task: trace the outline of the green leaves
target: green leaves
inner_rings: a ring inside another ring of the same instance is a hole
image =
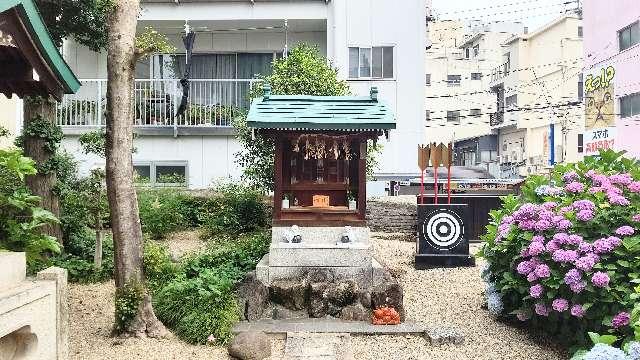
[[[592,332],[588,332],[589,337],[593,343],[593,344],[597,344],[602,343],[602,344],[611,345],[615,343],[618,339],[616,336],[610,335],[600,335],[596,333]]]
[[[25,176],[32,175],[37,173],[35,166],[35,162],[31,159],[22,155],[22,150],[16,149],[4,150],[0,149],[0,167],[4,168],[11,173],[18,177],[21,181],[24,180]]]

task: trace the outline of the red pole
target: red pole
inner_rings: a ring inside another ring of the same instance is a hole
[[[420,204],[424,204],[424,172],[425,171],[421,170],[421,182],[420,199]]]
[[[450,189],[451,181],[451,166],[449,163],[448,170],[447,189],[448,201],[449,206],[451,203],[451,187]]]
[[[438,178],[437,167],[434,167],[434,204],[438,205]]]

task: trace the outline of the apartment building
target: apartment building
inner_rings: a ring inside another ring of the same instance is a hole
[[[428,141],[455,141],[456,147],[455,164],[461,166],[473,166],[490,163],[497,161],[497,136],[493,134],[489,122],[490,114],[495,112],[495,96],[490,90],[489,86],[491,71],[503,61],[502,43],[515,35],[525,33],[524,24],[502,22],[485,24],[476,22],[465,25],[458,21],[436,21],[428,26],[428,37],[432,45],[427,51],[426,65],[427,71],[425,82],[426,90],[426,103],[425,124]]]
[[[586,0],[583,7],[585,41],[584,46],[585,69],[584,73],[585,85],[585,128],[583,143],[585,155],[597,154],[599,148],[613,148],[617,150],[626,150],[630,156],[640,157],[640,143],[636,140],[640,131],[640,73],[639,69],[640,59],[640,2],[633,0],[620,0],[609,2]]]
[[[136,67],[135,94],[136,117],[132,120],[136,132],[134,162],[138,175],[156,185],[181,179],[191,188],[204,188],[217,178],[238,178],[242,171],[234,161],[234,154],[240,150],[231,121],[238,112],[248,107],[247,90],[256,80],[256,74],[268,74],[271,62],[299,43],[306,43],[317,47],[339,70],[339,76],[347,80],[354,95],[368,95],[371,87],[378,87],[380,99],[386,102],[397,116],[397,127],[388,142],[381,141],[384,146],[378,174],[381,178],[402,178],[416,174],[417,155],[414,147],[424,139],[423,114],[427,6],[423,0],[380,0],[376,1],[358,0],[252,0],[240,1],[201,0],[185,2],[170,0],[142,0],[138,26],[139,32],[149,26],[166,35],[177,49],[176,54],[155,54]],[[77,157],[84,172],[104,160],[81,153],[77,137],[84,133],[104,126],[106,83],[106,53],[95,53],[71,41],[64,43],[64,56],[83,84],[78,94],[65,97],[58,112],[58,121],[66,135],[63,146]],[[186,23],[196,34],[190,86],[189,109],[184,117],[174,116],[183,93],[179,80],[183,72],[185,56],[182,38]]]
[[[581,103],[582,99],[582,74],[583,32],[582,21],[578,15],[567,14],[560,17],[532,33],[515,36],[505,41],[502,48],[502,63],[491,72],[489,84],[495,95],[496,111],[490,118],[490,129],[498,135],[498,151],[501,177],[520,177],[536,173],[542,173],[549,164],[563,162],[574,162],[581,158],[583,149],[579,144],[578,139],[584,128],[584,108]]]

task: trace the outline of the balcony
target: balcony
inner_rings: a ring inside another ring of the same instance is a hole
[[[230,128],[232,119],[248,109],[251,104],[247,94],[252,85],[262,80],[256,79],[195,79],[189,81],[189,94],[186,113],[178,117],[176,112],[182,100],[183,88],[178,79],[135,79],[133,106],[136,114],[132,120],[135,127],[156,128],[173,128],[177,127],[200,128]],[[76,94],[65,95],[57,108],[57,122],[65,131],[74,128],[81,131],[92,128],[105,126],[106,95],[107,79],[81,79],[82,86]]]
[[[490,125],[491,127],[498,126],[504,123],[504,114],[505,113],[501,112],[490,113]]]
[[[510,62],[507,62],[491,70],[491,82],[492,84],[501,80],[508,76],[510,72]]]

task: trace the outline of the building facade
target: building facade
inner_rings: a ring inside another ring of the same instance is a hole
[[[532,33],[513,37],[504,42],[502,63],[491,72],[490,86],[495,95],[496,111],[490,118],[490,127],[498,136],[498,150],[500,169],[500,177],[520,177],[543,172],[550,163],[575,162],[581,158],[582,150],[578,141],[584,127],[584,107],[582,103],[582,79],[581,75],[583,67],[582,20],[576,15],[564,15]]]
[[[640,2],[633,0],[620,0],[609,2],[594,0],[585,0],[583,11],[584,22],[585,94],[585,129],[583,141],[586,155],[596,154],[599,148],[613,148],[617,150],[626,150],[630,156],[636,157],[640,156],[640,143],[636,140],[640,130]]]
[[[257,74],[269,74],[271,62],[299,43],[305,43],[317,47],[338,70],[341,78],[348,80],[352,94],[366,96],[373,85],[379,89],[380,98],[390,105],[397,117],[397,127],[389,141],[385,142],[378,173],[381,177],[400,177],[416,173],[417,156],[414,146],[424,138],[424,52],[427,10],[423,0],[407,0],[399,3],[392,0],[369,1],[365,0],[227,1],[197,1],[143,0],[138,25],[139,32],[149,26],[166,35],[177,49],[176,54],[156,54],[136,67],[136,118],[132,119],[136,131],[134,162],[137,174],[155,184],[182,177],[188,186],[194,188],[206,187],[217,178],[238,178],[242,170],[236,165],[234,155],[240,148],[230,121],[241,110],[248,108],[247,89],[257,81]],[[59,110],[59,122],[66,135],[63,145],[78,158],[85,171],[103,160],[81,153],[77,137],[90,130],[104,126],[106,83],[106,54],[93,52],[68,40],[64,46],[65,57],[84,85],[77,95],[67,97]],[[181,118],[174,117],[182,92],[179,80],[184,70],[184,48],[181,37],[186,23],[196,33],[190,89],[189,111]]]
[[[427,51],[426,65],[427,69],[426,79],[426,102],[425,125],[428,142],[441,141],[456,141],[456,165],[473,166],[497,161],[496,141],[488,141],[492,132],[489,122],[490,114],[495,112],[495,96],[490,90],[489,86],[491,71],[501,63],[503,57],[502,43],[517,34],[522,34],[525,29],[522,23],[499,23],[485,24],[477,23],[465,25],[457,21],[436,21],[428,26],[428,38],[432,45]],[[492,143],[495,148],[485,148]],[[481,153],[478,143],[483,145]]]

